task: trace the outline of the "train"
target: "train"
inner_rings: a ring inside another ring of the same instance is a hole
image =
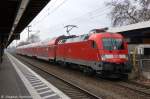
[[[107,32],[101,29],[93,29],[87,34],[82,35],[78,36],[74,35],[64,36],[64,35],[56,37],[50,40],[21,46],[17,47],[16,52],[17,50],[17,54],[24,55],[37,58],[42,59],[56,63],[60,63],[67,66],[68,67],[75,66],[73,67],[80,68],[84,73],[91,74],[98,74],[109,77],[110,76],[126,75],[126,76],[131,72],[132,68],[129,61],[128,52],[128,45],[124,38],[121,34],[117,33],[113,33]]]

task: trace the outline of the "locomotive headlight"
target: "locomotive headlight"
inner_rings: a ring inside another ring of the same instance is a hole
[[[106,55],[101,55],[101,58],[102,60],[111,59],[113,58],[113,55],[109,54],[104,54]]]
[[[128,55],[119,55],[120,58],[123,58],[128,59]]]
[[[119,58],[128,59],[128,55],[122,54],[118,55],[106,54],[105,55],[101,55],[101,59],[104,60],[108,59]]]
[[[104,60],[106,59],[105,55],[101,55],[101,59]]]

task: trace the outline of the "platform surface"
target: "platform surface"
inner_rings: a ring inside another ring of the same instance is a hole
[[[0,66],[0,99],[6,99],[4,98],[11,99],[20,99],[18,98],[25,99],[70,99],[70,97],[69,97],[62,92],[54,86],[39,75],[32,70],[27,66],[14,57],[10,54],[6,52],[4,56],[4,60],[3,62]]]
[[[29,93],[25,87],[23,83],[18,75],[15,70],[8,58],[6,54],[5,54],[3,58],[4,58],[3,61],[2,65],[1,63],[0,66],[0,99],[5,98],[12,98],[10,97],[14,98],[12,97],[16,98],[14,97],[18,98],[16,97],[21,96],[23,97],[23,96],[29,99],[30,98],[31,98],[30,94]]]
[[[143,72],[144,77],[147,77],[145,78],[150,79],[150,72]]]

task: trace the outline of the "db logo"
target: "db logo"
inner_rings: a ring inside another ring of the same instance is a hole
[[[119,58],[119,55],[114,55],[113,54],[114,58]]]

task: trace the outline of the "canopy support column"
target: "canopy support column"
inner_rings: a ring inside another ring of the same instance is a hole
[[[2,63],[3,57],[2,58],[4,51],[4,49],[3,38],[4,37],[0,36],[0,63]]]

